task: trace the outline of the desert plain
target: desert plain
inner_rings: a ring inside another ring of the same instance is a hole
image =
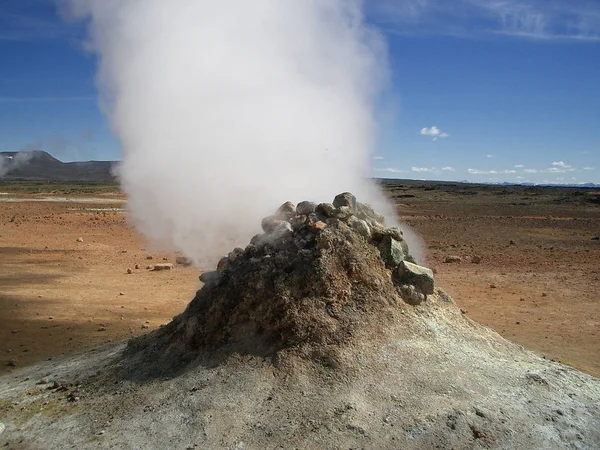
[[[395,206],[399,219],[422,237],[424,256],[422,263],[434,269],[437,284],[450,294],[467,316],[540,355],[600,377],[600,190],[584,188],[479,185],[458,183],[382,180],[382,188]],[[42,361],[76,353],[152,331],[183,310],[201,285],[198,277],[205,268],[175,264],[178,254],[153,248],[127,220],[126,196],[108,187],[22,186],[11,184],[0,187],[0,375]],[[153,271],[154,264],[174,263],[174,270]]]

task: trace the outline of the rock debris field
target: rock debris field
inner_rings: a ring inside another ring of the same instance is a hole
[[[415,261],[399,227],[387,227],[383,217],[348,193],[342,193],[330,203],[287,202],[261,223],[264,233],[254,236],[245,248],[236,248],[220,260],[215,270],[200,275],[204,284],[182,314],[150,333],[74,357],[22,369],[0,379],[0,439],[10,448],[384,448],[600,448],[600,380],[567,367],[541,358],[467,318],[445,292],[435,285],[433,272]]]

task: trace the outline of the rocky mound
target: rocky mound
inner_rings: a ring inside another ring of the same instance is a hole
[[[220,261],[216,271],[202,274],[203,285],[185,311],[163,328],[124,344],[59,362],[46,363],[0,379],[0,436],[8,448],[215,448],[238,449],[288,448],[564,448],[585,449],[600,448],[600,380],[537,356],[464,317],[449,296],[434,286],[432,272],[414,263],[399,229],[385,227],[382,217],[347,193],[337,196],[332,204],[288,203],[262,222],[263,231],[244,249],[235,249]]]
[[[385,219],[366,204],[361,203],[349,192],[335,197],[332,204],[303,201],[296,205],[286,201],[274,214],[262,220],[263,234],[255,235],[246,249],[236,248],[220,260],[215,271],[202,274],[200,278],[205,284],[182,314],[157,332],[130,343],[131,354],[148,349],[148,360],[165,362],[163,369],[171,369],[196,357],[203,351],[225,350],[258,355],[272,355],[283,349],[298,348],[309,358],[312,354],[322,359],[325,348],[331,360],[337,346],[345,345],[357,331],[375,317],[379,320],[383,310],[405,304],[420,305],[434,292],[434,278],[430,269],[415,264],[399,227],[386,228]],[[152,372],[161,371],[160,367],[152,366]]]

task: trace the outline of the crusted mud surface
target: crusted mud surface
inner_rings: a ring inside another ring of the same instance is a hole
[[[129,342],[64,360],[48,362],[14,372],[0,380],[0,419],[7,427],[0,437],[12,448],[416,448],[597,448],[600,441],[600,380],[565,366],[543,359],[469,319],[445,292],[434,286],[431,270],[415,265],[399,230],[385,228],[379,217],[345,195],[346,204],[304,206],[296,212],[281,210],[263,222],[264,234],[257,235],[245,249],[235,249],[212,271],[201,275],[205,283],[183,313],[161,328]]]

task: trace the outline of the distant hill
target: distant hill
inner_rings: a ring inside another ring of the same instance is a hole
[[[0,181],[28,181],[61,182],[108,183],[113,183],[117,180],[112,174],[112,167],[118,162],[112,161],[62,162],[46,152],[37,150],[35,151],[13,152],[0,152]]]

